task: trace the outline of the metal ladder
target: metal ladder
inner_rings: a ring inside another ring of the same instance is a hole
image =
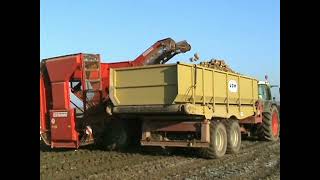
[[[84,54],[83,57],[83,85],[84,105],[83,107],[85,112],[87,109],[100,103],[102,98],[102,90],[101,71],[101,67],[99,55],[94,55]]]

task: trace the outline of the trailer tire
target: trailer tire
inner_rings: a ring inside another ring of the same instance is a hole
[[[272,141],[276,141],[279,139],[280,131],[280,121],[279,114],[278,110],[276,106],[272,106],[270,112],[264,112],[263,114],[263,118],[261,126],[259,128],[259,132],[260,138],[264,139],[262,140]]]
[[[230,119],[225,122],[227,135],[227,153],[232,154],[238,153],[240,151],[241,143],[241,133],[240,126],[238,120],[236,120]]]
[[[117,119],[110,122],[105,129],[105,130],[102,141],[103,141],[102,144],[103,149],[110,150],[124,150],[127,148],[130,141],[129,142],[128,128],[123,120]]]
[[[215,121],[211,121],[210,126],[210,144],[208,148],[203,148],[200,150],[200,154],[205,158],[213,159],[216,158],[220,158],[225,155],[227,147],[227,134],[225,125],[221,122]]]

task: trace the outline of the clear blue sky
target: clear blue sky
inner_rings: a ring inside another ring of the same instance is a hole
[[[172,37],[175,41],[186,40],[192,45],[192,50],[185,54],[178,55],[167,63],[173,63],[177,61],[187,61],[195,52],[199,52],[201,60],[208,60],[212,58],[224,59],[236,71],[263,80],[266,73],[271,83],[280,85],[280,0],[201,0],[197,1],[167,0],[158,1],[136,0],[125,0],[109,1],[105,0],[85,1],[67,0],[46,1],[40,0],[40,59],[81,52],[101,54],[103,62],[109,62],[133,59],[158,40],[168,37]],[[278,99],[278,93],[273,93]]]

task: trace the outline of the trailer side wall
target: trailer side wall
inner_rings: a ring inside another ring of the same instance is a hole
[[[236,74],[221,71],[190,64],[178,63],[179,64],[157,65],[147,66],[143,67],[129,68],[112,69],[110,76],[110,97],[115,106],[132,106],[155,105],[188,104],[193,104],[199,106],[213,106],[213,116],[228,118],[232,116],[242,119],[254,115],[256,110],[255,103],[258,99],[258,81],[252,78]]]

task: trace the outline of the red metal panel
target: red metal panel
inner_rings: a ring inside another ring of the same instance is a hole
[[[141,140],[140,142],[142,146],[158,146],[175,147],[189,147],[198,148],[208,147],[211,145],[207,142],[201,142],[197,141],[193,142],[181,141],[151,141]]]
[[[159,121],[155,121],[153,122],[149,122],[148,125],[150,129],[150,131],[158,131],[175,132],[193,132],[200,131],[201,123],[199,122],[177,122]]]
[[[103,97],[107,97],[108,96],[109,82],[109,75],[110,77],[109,72],[110,72],[109,65],[110,64],[105,63],[101,63],[101,71],[102,87],[102,95]]]
[[[67,148],[77,148],[79,147],[79,143],[75,141],[71,141],[73,142],[53,142],[51,143],[51,147]]]
[[[43,132],[47,131],[48,129],[48,127],[46,127],[46,113],[47,115],[46,98],[45,88],[43,76],[41,73],[40,78],[40,131]]]
[[[256,107],[257,111],[255,115],[253,116],[251,116],[241,120],[240,123],[243,124],[255,124],[262,123],[262,118],[263,116],[262,115],[264,107],[263,109],[263,103],[259,101],[256,102]]]
[[[93,80],[97,79],[98,77],[99,79],[99,71],[91,71],[91,72],[86,74],[86,79]]]
[[[133,66],[132,63],[132,61],[124,61],[122,62],[118,62],[108,63],[109,68],[115,68],[128,67]]]
[[[71,109],[67,110],[52,110],[50,111],[51,131],[51,140],[54,142],[63,142],[78,141],[78,134],[75,127],[75,118],[74,114],[75,110],[74,109]]]
[[[70,107],[70,103],[69,86],[69,82],[61,82],[57,83],[52,83],[52,92],[53,104],[53,108],[54,110],[61,109],[69,109]]]
[[[82,76],[82,71],[78,69],[74,72],[72,79],[73,78],[75,80],[81,80]]]
[[[70,56],[63,57],[50,60],[47,60],[46,63],[47,69],[50,77],[50,81],[53,82],[69,81],[71,76],[80,65],[81,67],[81,53],[80,55]]]

